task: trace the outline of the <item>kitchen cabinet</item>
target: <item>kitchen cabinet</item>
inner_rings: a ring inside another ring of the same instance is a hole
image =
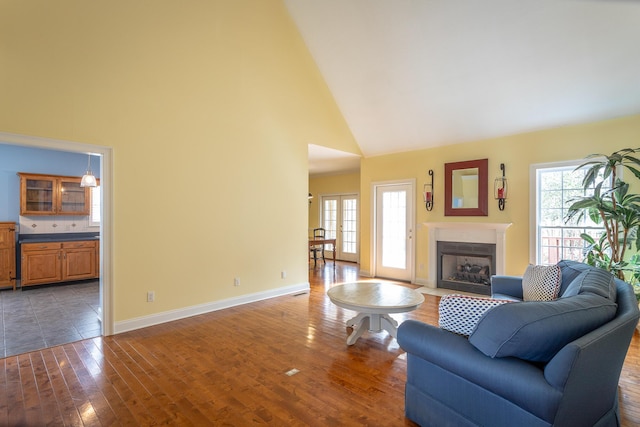
[[[49,243],[30,243],[21,245],[21,287],[38,284],[59,282],[62,280],[61,267],[61,242],[51,242]]]
[[[15,222],[0,222],[0,287],[12,286],[15,291],[16,285],[16,265],[15,234]]]
[[[81,177],[74,177],[23,173],[18,173],[20,180],[20,215],[28,216],[33,215],[90,215],[90,187],[80,187]]]
[[[62,281],[80,280],[94,278],[98,277],[97,268],[97,258],[98,250],[96,241],[75,241],[71,242],[62,242]]]
[[[98,264],[99,244],[95,239],[90,241],[73,241],[30,243],[22,243],[21,248],[21,286],[27,286],[55,283],[95,278],[99,277]]]

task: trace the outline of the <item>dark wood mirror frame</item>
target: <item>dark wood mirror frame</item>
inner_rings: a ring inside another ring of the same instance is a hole
[[[445,199],[444,203],[445,207],[444,211],[446,216],[488,216],[488,159],[475,160],[451,163],[445,163]],[[474,208],[454,208],[452,203],[453,201],[453,174],[455,170],[473,169],[471,168],[478,168],[478,206]]]

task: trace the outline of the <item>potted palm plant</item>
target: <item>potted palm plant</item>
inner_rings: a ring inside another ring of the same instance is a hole
[[[636,291],[636,296],[640,295],[640,288],[636,279],[640,278],[640,257],[636,254],[640,248],[640,241],[637,237],[640,226],[640,195],[629,192],[629,183],[620,179],[620,172],[627,169],[635,179],[640,180],[640,160],[637,156],[640,152],[640,148],[633,149],[625,148],[609,155],[597,154],[588,155],[586,162],[577,167],[576,170],[584,169],[585,173],[582,183],[582,189],[585,195],[571,200],[571,204],[565,217],[565,222],[582,219],[585,214],[595,223],[601,225],[604,229],[600,236],[595,237],[585,233],[580,235],[586,243],[584,263],[605,269],[619,278],[633,284]]]
[[[631,275],[631,283],[634,289],[635,294],[639,304],[640,309],[640,268],[635,268]],[[640,254],[636,253],[631,257],[630,262],[631,266],[636,266],[640,265]],[[638,326],[640,329],[640,324]]]

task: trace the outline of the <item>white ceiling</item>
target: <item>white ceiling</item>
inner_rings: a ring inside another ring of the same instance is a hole
[[[360,156],[321,146],[309,144],[308,148],[309,152],[309,175],[314,176],[326,174],[337,173],[354,172],[359,171],[360,160]]]
[[[640,1],[598,0],[285,0],[286,5],[319,68],[365,157],[431,147],[640,113]],[[310,166],[316,162],[310,155]]]

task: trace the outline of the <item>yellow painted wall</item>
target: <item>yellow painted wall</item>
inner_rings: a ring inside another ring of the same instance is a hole
[[[358,194],[360,191],[360,173],[348,173],[342,174],[310,177],[309,182],[309,190],[314,196],[309,207],[309,232],[311,236],[313,228],[320,227],[320,214],[321,208],[320,201],[320,197],[324,195],[353,194]]]
[[[529,226],[530,222],[529,185],[530,164],[581,159],[592,153],[609,154],[619,149],[640,147],[640,115],[606,121],[565,127],[424,150],[366,158],[361,161],[361,270],[366,274],[371,272],[371,209],[371,184],[375,182],[413,178],[417,179],[417,200],[416,281],[426,281],[428,276],[428,229],[419,225],[426,222],[469,222],[514,223],[507,231],[506,274],[521,275],[529,262]],[[444,163],[478,159],[489,158],[489,215],[485,217],[444,217]],[[501,174],[499,163],[505,163],[509,189],[505,211],[499,211],[493,196],[493,180]],[[428,213],[424,207],[421,194],[422,185],[427,182],[427,172],[430,168],[434,170],[434,209]],[[632,178],[624,175],[631,182]]]
[[[113,147],[114,181],[114,256],[115,321],[119,321],[286,286],[307,283],[308,185],[307,144],[326,144],[356,153],[358,148],[283,4],[279,0],[139,1],[33,0],[25,1],[0,1],[0,131]],[[144,302],[147,290],[156,290],[156,303]],[[265,242],[273,242],[278,250],[265,250]],[[240,287],[233,287],[234,276],[242,279]],[[280,270],[287,270],[287,279],[280,279]],[[138,184],[142,175],[151,184]]]

